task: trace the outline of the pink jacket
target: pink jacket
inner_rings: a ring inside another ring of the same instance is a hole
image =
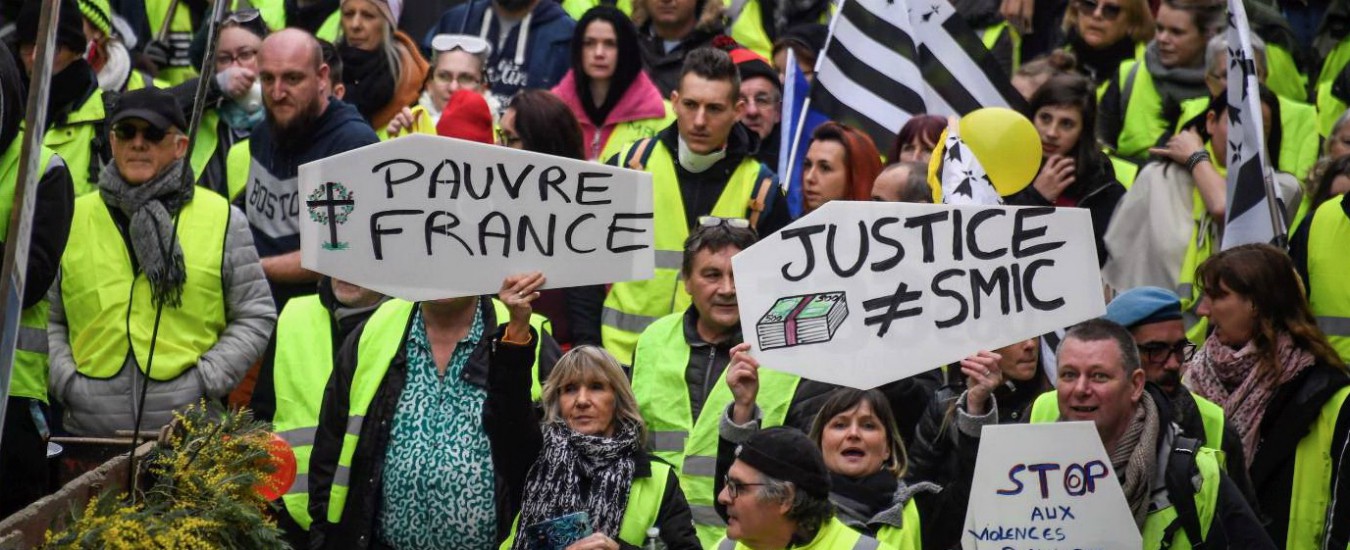
[[[629,86],[624,95],[607,116],[605,124],[597,129],[587,115],[577,93],[573,70],[569,70],[557,86],[550,90],[556,95],[570,108],[579,121],[582,132],[588,160],[596,160],[616,127],[621,124],[635,121],[651,119],[665,120],[666,115],[666,107],[659,90],[644,72],[639,72],[636,80]]]

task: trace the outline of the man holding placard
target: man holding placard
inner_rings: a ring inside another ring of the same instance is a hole
[[[1273,543],[1231,479],[1222,471],[1216,453],[1181,435],[1172,423],[1171,403],[1154,387],[1147,387],[1134,340],[1124,327],[1103,319],[1089,320],[1069,330],[1058,350],[1058,405],[1062,421],[1093,421],[1146,549],[1195,547],[1202,538],[1207,548],[1275,548]],[[997,493],[1004,496],[1038,489],[1043,497],[1053,493],[1046,483],[1055,484],[1063,477],[1068,495],[1081,495],[1092,485],[1087,479],[1108,474],[1106,470],[1093,474],[1093,465],[1082,465],[1082,475],[1072,479],[1070,466],[1035,464],[1011,469],[1002,484]],[[1032,513],[1032,522],[1059,519],[1049,532],[1064,546],[1092,544],[1093,531],[1106,526],[1080,525],[1089,531],[1077,531],[1066,521],[1074,516],[1057,507],[1056,513]],[[967,519],[966,548],[986,548],[985,541],[998,540],[987,547],[1009,548],[1005,535],[1020,535],[1019,527],[971,528],[990,519],[973,512]],[[1002,378],[995,372],[975,380],[986,391],[969,391],[963,409],[972,416],[995,415],[986,397]],[[991,488],[976,482],[971,498],[972,510]],[[1046,531],[1032,529],[1044,539]]]
[[[649,172],[653,178],[656,269],[653,279],[615,283],[604,303],[601,315],[603,345],[621,361],[631,363],[638,335],[658,318],[685,309],[691,301],[678,281],[682,245],[699,218],[709,215],[725,218],[745,218],[761,236],[775,232],[790,221],[784,197],[773,172],[754,158],[757,138],[736,122],[745,106],[739,99],[739,73],[727,52],[701,47],[687,56],[678,88],[670,97],[678,120],[655,137],[637,141],[607,163]]]

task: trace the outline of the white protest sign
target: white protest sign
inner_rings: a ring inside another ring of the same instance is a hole
[[[966,550],[1138,550],[1142,545],[1142,539],[1094,424],[1090,422],[1058,422],[1060,423],[996,425],[983,427],[961,545]]]
[[[505,275],[542,270],[552,288],[651,278],[654,264],[651,175],[587,162],[442,137],[419,134],[374,144],[299,167],[301,260],[303,267],[406,300],[419,301],[497,292]]]
[[[746,340],[754,345],[754,354],[764,366],[820,381],[866,389],[910,376],[963,358],[983,349],[994,349],[1104,314],[1105,309],[1089,212],[1083,209],[833,201],[733,257],[741,326]]]

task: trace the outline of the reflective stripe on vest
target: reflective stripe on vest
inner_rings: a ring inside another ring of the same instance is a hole
[[[65,162],[73,183],[76,198],[97,190],[97,182],[103,161],[94,157],[92,148],[95,146],[98,129],[105,117],[102,89],[96,89],[79,108],[68,115],[64,124],[49,127],[45,133],[43,144],[57,153]]]
[[[350,488],[352,462],[364,425],[365,416],[381,385],[392,361],[403,346],[413,317],[415,304],[404,300],[390,299],[380,306],[365,323],[358,342],[357,363],[349,393],[348,420],[330,492],[327,513],[329,523],[340,523]],[[551,323],[542,316],[536,314],[531,317],[530,325],[540,334],[551,334]],[[538,345],[536,345],[535,363],[532,367],[532,395],[538,395],[539,383]],[[498,319],[504,319],[505,306],[493,299],[494,312]],[[485,333],[490,333],[491,328],[485,327]]]
[[[133,270],[127,245],[100,194],[90,194],[76,200],[69,242],[61,260],[61,289],[69,331],[69,338],[78,373],[94,378],[109,379],[120,372],[126,360],[129,346],[140,369],[145,372],[158,308],[152,302],[150,285],[144,273]],[[148,377],[159,382],[173,379],[195,366],[200,356],[214,346],[226,325],[225,300],[221,270],[230,213],[228,201],[207,189],[197,188],[192,199],[176,216],[177,234],[187,273],[179,307],[165,305],[154,350],[155,362]]]
[[[226,173],[228,200],[235,201],[246,188],[248,181],[251,158],[249,139],[244,139],[234,144],[227,153],[226,166]]]
[[[1295,459],[1293,483],[1290,500],[1289,523],[1284,549],[1323,548],[1327,515],[1333,504],[1332,485],[1332,469],[1339,459],[1340,448],[1333,454],[1332,444],[1337,421],[1350,393],[1350,386],[1343,387],[1324,403],[1316,420],[1310,427],[1310,431],[1298,442]]]
[[[814,539],[806,545],[793,547],[794,550],[898,550],[894,547],[863,534],[847,526],[832,516],[821,528]],[[715,548],[719,550],[751,550],[746,546],[738,542],[723,538],[714,545],[705,543],[704,548]]]
[[[645,541],[647,528],[658,527],[657,520],[660,507],[666,496],[665,491],[671,470],[671,466],[652,460],[650,477],[633,478],[619,532],[619,540],[636,547],[642,545]],[[517,514],[507,539],[500,545],[500,550],[509,550],[513,546],[519,526],[519,514]]]
[[[21,310],[9,394],[13,397],[25,397],[47,403],[48,360],[48,347],[47,332],[49,304],[45,298],[32,306]],[[22,142],[20,132],[0,157],[0,227],[0,242],[5,242],[18,183],[18,175]],[[47,147],[41,147],[37,169],[39,185],[55,159],[55,166],[63,165],[63,160]],[[36,185],[31,191],[37,192]]]
[[[706,547],[721,537],[725,529],[725,523],[715,510],[714,481],[720,419],[734,399],[725,382],[724,371],[712,385],[698,418],[694,420],[685,373],[689,363],[690,349],[684,337],[684,312],[666,316],[650,326],[638,341],[637,361],[633,367],[633,390],[652,439],[653,453],[676,467],[701,543]],[[786,416],[800,379],[796,376],[764,368],[760,370],[760,389],[757,403],[763,414],[762,427],[781,425]]]
[[[1307,263],[1310,306],[1320,329],[1325,333],[1343,361],[1350,361],[1350,290],[1346,283],[1346,273],[1350,271],[1350,255],[1345,252],[1345,244],[1350,241],[1350,220],[1344,212],[1344,195],[1328,200],[1320,205],[1312,217],[1308,235],[1307,252]]]
[[[1201,448],[1195,454],[1195,463],[1201,478],[1201,486],[1193,495],[1166,495],[1169,501],[1181,498],[1193,498],[1200,526],[1201,536],[1207,539],[1216,509],[1219,488],[1221,480],[1219,461],[1213,449]],[[1174,550],[1183,550],[1191,548],[1193,543],[1188,538],[1184,529],[1176,528],[1171,541],[1162,540],[1171,525],[1178,520],[1177,508],[1169,502],[1168,506],[1148,513],[1142,531],[1143,549],[1148,550],[1167,548]]]
[[[654,201],[654,247],[656,254],[655,270],[652,279],[614,283],[604,302],[601,322],[603,346],[622,363],[631,364],[638,335],[649,325],[661,317],[676,312],[682,312],[692,303],[680,280],[680,269],[685,241],[689,234],[685,210],[672,155],[658,140],[651,147],[651,153],[643,169],[652,174]],[[744,218],[761,169],[760,163],[748,155],[734,171],[710,214],[725,218]],[[640,152],[645,140],[631,145],[623,155],[625,159]]]
[[[274,429],[291,447],[296,457],[296,482],[283,497],[284,507],[298,525],[307,531],[312,520],[308,512],[308,485],[309,459],[317,430],[324,389],[333,369],[332,319],[330,313],[316,294],[290,299],[277,319],[273,373],[275,400]]]
[[[186,3],[174,0],[146,0],[145,11],[148,20],[151,36],[143,39],[148,41],[158,39],[171,5],[176,6],[164,40],[168,46],[169,63],[159,70],[155,80],[162,81],[170,87],[180,84],[195,76],[197,72],[190,59],[189,50],[195,31],[191,17],[191,13]]]
[[[1319,127],[1320,135],[1324,137],[1329,136],[1338,118],[1345,112],[1347,105],[1332,92],[1336,80],[1350,62],[1350,35],[1341,39],[1326,57],[1322,65],[1316,87],[1316,104],[1320,121]]]
[[[897,550],[923,550],[921,527],[921,517],[915,500],[912,496],[906,503],[902,511],[901,527],[887,525],[882,527],[877,531],[876,538],[882,543],[889,545]]]

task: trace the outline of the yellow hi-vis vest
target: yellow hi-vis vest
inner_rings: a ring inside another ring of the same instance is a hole
[[[672,471],[670,466],[656,461],[651,461],[651,475],[647,477],[635,477],[632,482],[621,525],[618,539],[635,547],[641,546],[645,541],[647,528],[658,527],[657,518],[660,507],[665,497],[665,489]],[[510,550],[514,544],[519,528],[519,514],[517,514],[508,537],[500,546],[500,550]]]
[[[611,3],[600,0],[563,0],[561,4],[562,8],[575,20],[579,21],[584,14],[592,8],[605,4]],[[626,15],[631,17],[632,11],[632,0],[617,0],[611,4]]]
[[[684,312],[678,312],[664,317],[647,328],[638,340],[636,361],[633,367],[633,390],[650,436],[650,444],[655,455],[675,466],[701,543],[707,547],[724,535],[726,525],[715,509],[714,481],[721,416],[734,399],[726,383],[724,371],[708,390],[706,399],[698,418],[694,419],[685,374],[689,362],[690,348],[684,336]],[[757,403],[763,414],[762,427],[769,427],[783,424],[800,380],[797,376],[764,368],[759,371],[760,388]]]
[[[900,527],[896,527],[888,525],[881,527],[876,534],[876,539],[882,543],[892,546],[897,550],[923,550],[920,514],[915,499],[911,497],[906,503],[902,510],[902,523]]]
[[[202,113],[202,117],[196,135],[196,139],[190,160],[192,171],[196,180],[200,180],[204,172],[206,166],[216,154],[219,143],[218,125],[221,121],[217,109],[204,109]]]
[[[1265,55],[1267,67],[1267,77],[1264,84],[1276,94],[1282,98],[1302,102],[1307,99],[1307,76],[1300,71],[1290,51],[1283,46],[1267,43]]]
[[[1316,85],[1316,104],[1319,115],[1319,131],[1321,136],[1329,137],[1337,119],[1348,109],[1346,103],[1336,96],[1332,90],[1337,78],[1350,62],[1350,35],[1341,39],[1326,57],[1323,63]]]
[[[642,139],[654,138],[665,128],[670,126],[675,120],[674,112],[668,100],[663,100],[665,111],[664,117],[625,121],[617,124],[610,133],[603,144],[598,142],[601,133],[599,129],[595,130],[593,141],[589,146],[586,154],[595,154],[593,160],[602,162],[620,153],[632,143]]]
[[[246,188],[248,181],[250,166],[252,162],[248,138],[234,144],[227,153],[226,164],[227,198],[232,201],[236,200]]]
[[[170,58],[167,66],[160,68],[155,80],[163,83],[167,87],[176,86],[197,75],[196,68],[192,66],[188,51],[195,31],[189,9],[185,2],[176,2],[172,0],[146,0],[145,10],[147,15],[151,36],[143,39],[147,41],[157,39],[172,5],[176,5],[164,40],[169,47],[168,54]]]
[[[1219,243],[1215,242],[1218,237],[1218,228],[1216,223],[1210,216],[1198,188],[1193,186],[1192,195],[1192,215],[1194,226],[1178,276],[1178,285],[1175,291],[1180,301],[1187,338],[1198,346],[1202,346],[1207,335],[1208,319],[1199,315],[1197,309],[1201,300],[1200,290],[1194,283],[1197,268],[1212,255]],[[1214,169],[1221,175],[1226,177],[1226,168],[1217,164],[1213,164]],[[1205,148],[1213,159],[1214,153],[1210,144],[1206,143]]]
[[[358,445],[366,413],[378,392],[392,361],[405,342],[416,304],[401,299],[390,299],[380,306],[365,323],[358,343],[356,368],[351,383],[346,429],[330,491],[327,513],[329,523],[340,523],[350,488],[350,479],[353,457]],[[551,334],[551,323],[542,315],[532,314],[530,324],[541,340],[543,334]],[[538,357],[540,345],[535,343],[535,361],[532,367],[532,398],[538,400],[540,393]],[[505,305],[493,299],[494,312],[499,321],[510,317]],[[316,408],[314,426],[318,425]],[[278,395],[278,406],[282,399]]]
[[[152,300],[150,283],[142,271],[133,272],[131,253],[100,194],[89,194],[76,200],[69,241],[61,262],[61,289],[73,355],[79,374],[104,380],[120,373],[130,348],[142,372],[146,371],[157,309]],[[226,325],[224,291],[221,270],[230,213],[228,201],[207,189],[197,188],[192,199],[176,217],[176,235],[183,253],[186,276],[180,307],[164,306],[154,351],[156,359],[148,377],[157,381],[170,381],[196,365],[198,358],[213,346]]]
[[[1116,139],[1115,153],[1128,159],[1137,160],[1144,159],[1148,155],[1147,150],[1158,142],[1161,137],[1169,131],[1169,122],[1163,115],[1163,101],[1142,58],[1138,57],[1121,63],[1115,84],[1119,86],[1120,100],[1123,116],[1120,132]]]
[[[1196,404],[1203,426],[1205,439],[1202,446],[1217,452],[1222,465],[1226,457],[1223,456],[1223,435],[1225,424],[1225,416],[1223,408],[1198,394],[1191,394]],[[1047,423],[1059,421],[1060,415],[1056,390],[1051,390],[1039,395],[1033,404],[1029,419],[1029,423]]]
[[[72,180],[76,197],[95,191],[103,161],[94,157],[93,146],[99,138],[106,140],[108,136],[98,136],[98,130],[106,115],[103,100],[103,91],[97,88],[82,105],[67,116],[64,124],[49,127],[44,135],[44,145],[59,154],[66,165]]]
[[[1305,177],[1316,161],[1320,153],[1320,139],[1317,133],[1317,111],[1312,105],[1278,95],[1281,136],[1280,150],[1274,161],[1276,170],[1289,173],[1301,178]],[[1179,132],[1184,124],[1196,117],[1204,115],[1209,105],[1209,98],[1201,97],[1187,100],[1181,103],[1181,114],[1176,122],[1176,131]]]
[[[1307,247],[1307,262],[1310,305],[1319,327],[1325,334],[1343,361],[1350,362],[1350,289],[1346,283],[1346,274],[1350,272],[1350,256],[1345,249],[1346,243],[1350,243],[1350,222],[1343,210],[1345,196],[1341,195],[1323,203],[1311,219]]]
[[[251,0],[252,5],[260,11],[261,16],[271,31],[275,32],[287,27],[284,0]],[[314,34],[318,38],[331,42],[335,42],[340,31],[341,19],[341,9],[335,9],[326,19]]]
[[[621,156],[622,166],[651,173],[653,182],[655,270],[652,279],[614,283],[604,302],[601,321],[603,346],[622,363],[631,364],[638,336],[650,325],[665,315],[683,311],[692,303],[680,276],[685,241],[689,235],[685,210],[672,154],[657,138],[634,142]],[[710,214],[721,218],[744,218],[759,176],[761,164],[748,154],[733,173]],[[651,153],[644,163],[642,158],[644,150]],[[761,186],[768,187],[771,182],[765,181]]]
[[[44,299],[20,312],[16,349],[14,358],[9,396],[31,398],[47,403],[48,360],[48,349],[47,332],[49,303]],[[17,187],[23,134],[18,134],[0,157],[0,242],[6,242]],[[39,180],[47,171],[55,154],[50,148],[41,147],[37,175]]]
[[[832,516],[820,529],[814,539],[804,546],[792,547],[796,550],[900,550],[889,544],[874,539],[850,528]],[[722,537],[715,546],[705,545],[705,548],[714,548],[718,550],[751,550],[746,545]]]
[[[285,509],[301,528],[308,530],[312,520],[308,512],[308,483],[309,461],[317,429],[319,413],[326,384],[332,373],[334,354],[332,316],[316,294],[291,299],[284,307],[277,320],[273,378],[275,398],[274,431],[292,447],[296,460],[296,480],[282,499]]]
[[[763,26],[762,11],[760,0],[725,0],[726,16],[732,21],[728,34],[738,43],[747,49],[753,51],[772,63],[773,43]],[[823,24],[828,24],[831,14],[835,11],[832,5],[820,18],[817,22]]]
[[[1309,431],[1299,442],[1296,449],[1293,483],[1290,500],[1289,523],[1284,549],[1309,549],[1324,548],[1327,513],[1333,505],[1332,484],[1332,469],[1342,449],[1331,449],[1337,421],[1350,394],[1350,386],[1343,387],[1324,403],[1316,420],[1310,427]]]
[[[991,26],[981,29],[976,29],[977,34],[979,34],[982,42],[986,49],[993,51],[1004,34],[1007,33],[1011,42],[1011,70],[1010,75],[1014,73],[1020,68],[1021,58],[1020,54],[1022,39],[1019,32],[1005,20]]]
[[[1196,466],[1202,478],[1201,485],[1193,496],[1202,535],[1207,538],[1215,511],[1223,466],[1222,452],[1218,450],[1222,443],[1223,413],[1221,408],[1199,396],[1195,396],[1205,427],[1207,441],[1195,453]],[[1176,529],[1171,541],[1162,541],[1169,528],[1178,518],[1176,507],[1169,502],[1169,506],[1149,512],[1142,530],[1143,549],[1148,550],[1165,548],[1178,549],[1190,549],[1193,544],[1183,529]],[[1056,391],[1052,390],[1039,396],[1033,405],[1029,422],[1034,423],[1056,422],[1059,418],[1059,414]],[[1168,494],[1169,501],[1183,496]],[[1217,411],[1217,425],[1214,419]]]

